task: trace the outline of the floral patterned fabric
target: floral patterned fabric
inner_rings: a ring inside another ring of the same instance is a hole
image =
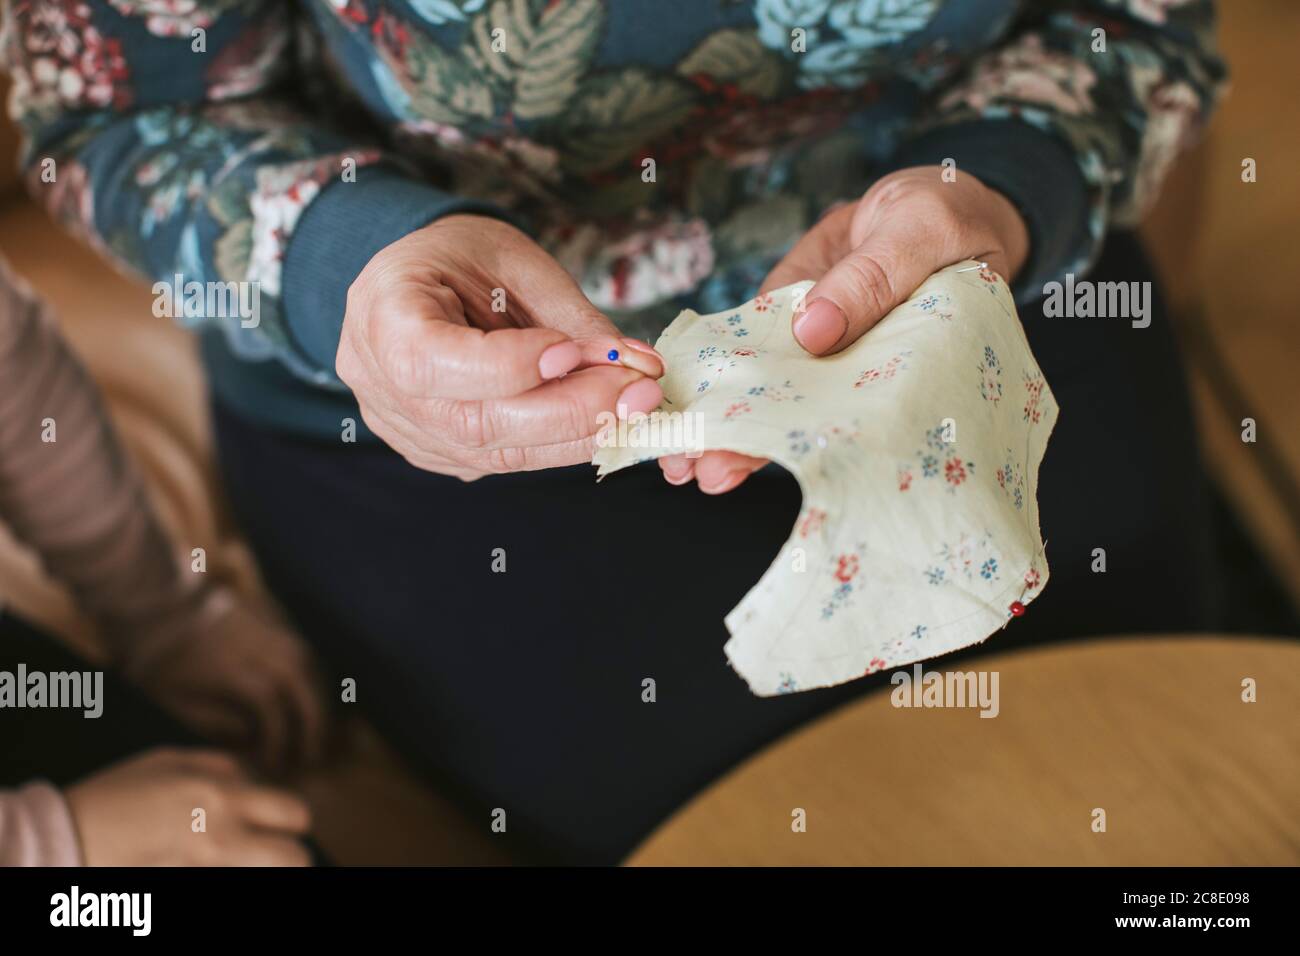
[[[887,668],[901,667],[979,642],[1026,610],[1049,580],[1038,517],[1036,477],[1058,409],[1029,348],[1007,285],[978,263],[963,263],[939,272],[855,344],[830,357],[812,357],[794,340],[790,321],[812,282],[798,283],[712,316],[686,311],[672,323],[656,345],[668,362],[659,412],[605,433],[594,461],[601,477],[659,455],[722,448],[773,460],[796,476],[803,492],[803,508],[789,539],[762,578],[727,617],[727,658],[756,694],[773,695],[837,684]]]
[[[980,153],[962,149],[962,130],[1002,121],[1068,147],[1091,208],[1033,219],[1035,249],[1052,250],[1045,275],[1086,269],[1109,222],[1134,218],[1150,200],[1169,162],[1200,126],[1221,83],[1209,0],[291,0],[6,0],[4,53],[15,82],[9,109],[28,134],[24,156],[33,190],[60,218],[122,264],[150,278],[260,282],[261,324],[225,328],[234,354],[250,359],[276,358],[311,386],[337,387],[328,341],[314,349],[303,346],[322,322],[336,330],[344,292],[365,260],[293,265],[292,245],[302,229],[330,230],[310,245],[345,247],[356,226],[390,242],[411,228],[412,201],[426,221],[469,199],[526,223],[603,308],[634,334],[652,334],[687,298],[706,308],[750,295],[765,270],[833,202],[858,195],[911,141],[940,134],[941,153],[979,175]],[[419,200],[385,201],[385,186],[324,223],[305,214],[321,196],[348,189],[348,168],[361,170],[353,189],[384,176],[427,185]],[[998,186],[1027,208],[1049,202],[1034,181],[1057,176],[1030,143],[1017,141],[1001,161],[1025,164]]]

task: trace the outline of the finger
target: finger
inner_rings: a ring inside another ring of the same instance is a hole
[[[532,325],[562,332],[580,346],[583,366],[596,366],[619,363],[654,378],[660,377],[664,370],[661,357],[648,346],[628,344],[636,341],[623,338],[614,323],[591,302],[575,279],[544,250],[530,245],[523,253],[501,259],[495,266],[503,283],[510,290],[508,297]]]
[[[223,778],[242,777],[245,773],[239,761],[232,755],[222,751],[204,748],[182,748],[174,751],[175,760],[179,765],[190,772]]]
[[[305,833],[310,827],[311,819],[310,810],[306,802],[299,796],[283,789],[251,783],[239,785],[234,794],[235,805],[241,818],[250,825],[265,829],[297,834]]]
[[[427,437],[419,439],[421,446],[428,443],[427,435],[434,435],[437,441],[475,452],[513,450],[595,438],[603,425],[611,424],[613,415],[621,416],[652,411],[662,402],[663,392],[657,383],[630,369],[608,367],[582,370],[517,397],[487,402],[467,402],[413,409],[406,419]]]
[[[732,451],[706,451],[695,466],[695,477],[700,490],[708,494],[721,494],[736,488],[755,471],[767,464],[767,460],[733,452]]]
[[[759,294],[766,294],[789,285],[802,281],[819,279],[828,269],[811,261],[806,257],[794,257],[792,253],[780,261],[765,278],[759,289]]]
[[[309,655],[296,638],[284,630],[274,629],[265,634],[263,639],[268,651],[263,655],[268,676],[274,687],[274,695],[278,710],[285,720],[287,731],[285,758],[287,767],[295,768],[315,759],[323,740],[324,722],[324,706],[319,691],[319,683]]]
[[[294,714],[298,732],[297,758],[299,763],[310,765],[318,761],[323,751],[328,718],[319,677],[310,661],[304,659],[299,662],[290,661],[284,685],[289,699],[288,704]]]
[[[583,356],[579,367],[597,367],[616,364],[633,369],[653,379],[661,378],[666,370],[666,362],[658,351],[644,342],[626,337],[618,338],[604,334],[591,337],[574,339]]]
[[[679,486],[687,483],[695,477],[695,461],[683,454],[661,457],[658,462],[666,480],[673,485]]]
[[[927,232],[901,216],[884,221],[847,255],[836,263],[806,295],[804,312],[793,319],[793,333],[802,346],[814,355],[830,354],[852,344],[890,311],[903,302],[935,271],[947,263],[937,261],[937,244],[926,240]]]
[[[283,749],[276,761],[263,763],[263,770],[272,777],[279,778],[302,766],[303,757],[306,746],[303,733],[303,727],[293,694],[287,684],[277,678],[274,685],[274,696],[276,711],[284,725]]]
[[[290,742],[289,718],[280,699],[275,682],[263,669],[245,668],[235,678],[234,690],[240,703],[247,711],[254,723],[255,733],[253,748],[263,766],[276,769],[284,765]]]
[[[304,846],[296,839],[259,834],[252,834],[237,841],[230,849],[230,865],[277,867],[305,867],[311,864],[310,855]]]
[[[163,706],[206,739],[234,749],[241,750],[249,746],[255,735],[247,715],[240,706],[226,698],[200,693],[191,693],[171,699],[159,701]]]
[[[377,301],[352,346],[361,351],[369,362],[398,392],[415,397],[455,400],[480,400],[516,395],[571,372],[583,359],[583,351],[562,332],[549,328],[507,328],[485,331],[449,320],[448,310],[426,291],[409,289],[392,292]]]
[[[591,411],[565,413],[563,408],[552,409],[551,419],[564,424],[555,433],[534,435],[524,433],[515,435],[523,444],[514,445],[496,438],[479,423],[480,417],[494,428],[498,418],[491,403],[478,403],[472,413],[462,410],[453,416],[436,403],[404,409],[360,403],[362,415],[371,430],[417,468],[470,481],[490,473],[537,470],[590,462],[596,448],[597,437],[608,420],[598,413],[611,410],[603,406],[587,424],[581,425],[581,415],[592,416]],[[624,369],[602,368],[576,372],[555,386],[564,385],[563,397],[576,384],[585,393],[589,386],[588,378],[615,376],[618,382],[632,382],[621,390],[599,384],[598,390],[616,397],[593,399],[592,405],[622,407],[628,414],[652,410],[662,402],[662,392],[657,383]],[[459,442],[477,441],[478,447],[446,445],[453,419]],[[528,394],[530,403],[551,385]],[[580,436],[555,440],[557,433]]]
[[[760,287],[760,295],[800,281],[820,279],[830,270],[839,257],[839,252],[850,247],[849,232],[852,215],[851,208],[844,207],[828,214],[811,229],[803,235],[795,245],[769,273]]]

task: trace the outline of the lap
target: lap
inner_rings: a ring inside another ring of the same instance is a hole
[[[383,447],[296,439],[260,430],[217,408],[218,442],[229,493],[273,589],[340,676],[357,679],[358,703],[400,748],[456,791],[485,822],[497,807],[506,810],[510,838],[577,861],[615,861],[686,798],[759,746],[885,679],[772,699],[755,699],[725,662],[723,617],[759,577],[789,534],[800,504],[797,483],[781,469],[767,468],[733,493],[716,498],[665,484],[652,464],[612,476],[597,488],[589,466],[463,482],[417,471]],[[1040,500],[1054,579],[1030,615],[988,642],[989,649],[1097,632],[1198,626],[1178,598],[1194,586],[1198,472],[1177,359],[1163,315],[1159,326],[1122,335],[1113,326],[1031,328],[1030,335],[1063,412],[1042,470]],[[1108,572],[1091,572],[1094,547],[1107,548]],[[655,703],[642,701],[646,679],[655,681]]]
[[[269,582],[339,675],[357,680],[357,702],[406,753],[445,778],[486,822],[494,808],[504,808],[521,845],[581,861],[613,861],[696,788],[773,736],[859,691],[857,687],[772,700],[755,699],[725,662],[723,617],[761,574],[792,526],[799,504],[798,486],[782,471],[766,473],[725,501],[669,487],[652,467],[617,476],[596,489],[587,466],[532,476],[498,476],[470,484],[416,472],[377,450],[311,447],[286,454],[297,471],[275,460],[276,484],[330,471],[330,479],[288,495],[239,487],[239,460],[231,464],[232,494],[260,494],[255,507],[239,507]],[[654,680],[654,703],[642,700],[645,680]]]

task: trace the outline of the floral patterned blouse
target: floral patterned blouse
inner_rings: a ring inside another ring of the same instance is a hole
[[[337,435],[352,400],[332,372],[347,287],[374,252],[445,213],[467,211],[507,217],[530,231],[629,333],[651,337],[683,304],[714,312],[749,297],[765,272],[829,204],[858,195],[885,170],[948,160],[1012,198],[1030,226],[1033,252],[1017,288],[1025,296],[1066,272],[1086,270],[1111,222],[1133,221],[1148,203],[1170,162],[1203,122],[1224,80],[1214,48],[1212,0],[5,0],[3,52],[14,81],[10,109],[26,133],[23,161],[31,187],[59,219],[120,264],[154,281],[258,283],[258,321],[207,318],[202,350],[217,394],[239,412],[300,432]]]

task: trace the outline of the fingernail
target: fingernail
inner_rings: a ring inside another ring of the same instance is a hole
[[[544,381],[561,377],[574,369],[581,362],[581,353],[577,344],[571,341],[564,341],[548,347],[541,355],[538,363],[539,373]]]
[[[610,361],[617,361],[627,367],[632,368],[654,378],[658,378],[664,373],[666,366],[662,356],[650,346],[637,340],[624,337],[621,341],[626,348],[618,352],[617,356]]]
[[[707,485],[700,483],[700,490],[708,494],[720,494],[732,490],[746,478],[749,473],[746,469],[736,469],[726,473],[720,481]]]
[[[620,418],[625,418],[634,413],[647,413],[658,407],[664,397],[658,382],[648,379],[641,379],[627,386],[618,397],[615,410]]]
[[[684,456],[680,455],[666,456],[661,462],[662,469],[667,480],[673,484],[681,484],[690,479],[693,470],[690,461]]]
[[[621,341],[630,348],[638,351],[656,356],[662,361],[664,356],[647,343],[633,338],[622,338]]]
[[[808,304],[803,314],[796,319],[793,325],[794,336],[805,349],[811,353],[820,355],[834,346],[846,333],[848,325],[845,315],[835,303],[823,298],[819,298]]]

